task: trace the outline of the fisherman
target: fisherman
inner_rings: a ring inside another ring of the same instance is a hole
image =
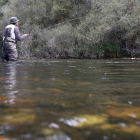
[[[21,41],[25,39],[26,36],[27,38],[28,34],[20,35],[20,33],[18,27],[18,23],[19,19],[18,21],[17,17],[11,17],[10,20],[10,25],[7,25],[4,30],[3,39],[2,49],[3,51],[3,55],[2,59],[8,61],[16,61],[18,57],[17,49],[16,47],[17,41]]]

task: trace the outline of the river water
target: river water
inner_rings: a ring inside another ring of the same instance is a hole
[[[68,60],[20,60],[16,62],[10,62],[4,63],[0,62],[0,140],[75,140],[140,140],[140,60],[80,60],[70,59]]]

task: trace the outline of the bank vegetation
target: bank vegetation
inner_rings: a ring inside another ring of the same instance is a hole
[[[21,33],[27,33],[29,34],[28,38],[24,41],[18,43],[18,49],[20,57],[56,58],[102,58],[100,57],[108,58],[113,57],[117,58],[122,57],[140,57],[140,0],[1,0],[0,5],[0,32],[1,38],[4,27],[9,23],[9,17],[16,16],[20,21],[19,26]]]

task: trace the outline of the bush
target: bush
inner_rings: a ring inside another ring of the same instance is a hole
[[[104,1],[98,1],[93,2],[92,9],[89,14],[86,18],[81,24],[78,28],[79,31],[82,37],[87,43],[88,44],[92,44],[93,47],[91,49],[95,50],[95,53],[99,54],[104,54],[107,52],[116,52],[120,51],[120,48],[129,52],[127,53],[134,51],[138,46],[139,48],[139,42],[140,38],[138,34],[139,34],[139,25],[140,21],[139,14],[140,1],[138,0],[127,0],[129,1],[121,0],[114,0],[108,1],[110,0],[106,0]]]

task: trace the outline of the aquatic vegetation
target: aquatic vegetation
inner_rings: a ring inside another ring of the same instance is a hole
[[[42,133],[45,135],[54,135],[56,133],[55,130],[48,128],[46,128],[42,130]]]
[[[0,101],[6,103],[13,103],[11,102],[16,103],[33,103],[35,101],[33,100],[23,99],[13,98],[9,98],[5,96],[0,96]]]
[[[9,79],[5,77],[1,77],[0,80],[4,80],[2,81],[7,80]]]
[[[123,124],[119,123],[117,124],[113,124],[105,123],[107,124],[102,124],[98,126],[95,126],[95,130],[96,129],[107,131],[111,131],[112,130],[120,135],[121,134],[122,135],[126,133],[126,134],[131,135],[131,134],[134,135],[132,134],[139,136],[140,136],[139,131],[140,131],[140,127],[136,125],[132,124],[126,125],[128,124],[122,123]]]
[[[130,107],[126,108],[120,108],[108,109],[107,112],[108,113],[112,116],[117,118],[121,118],[130,122],[133,123],[139,122],[140,124],[139,120],[140,122],[140,108],[138,107]]]
[[[5,136],[0,136],[0,140],[12,140],[12,138],[4,137]]]
[[[88,127],[100,124],[105,123],[107,120],[108,116],[104,114],[99,114],[101,115],[82,115],[80,116],[84,117],[87,121],[80,123],[78,127],[80,127],[80,128],[88,126]]]
[[[3,122],[4,123],[17,124],[21,124],[28,123],[26,124],[30,123],[33,123],[35,120],[36,116],[33,114],[29,114],[29,115],[22,113],[18,113],[16,114],[9,114],[12,116],[7,116],[4,118],[0,119],[1,123]]]
[[[48,89],[49,92],[61,93],[63,91],[60,89],[53,88],[55,89]]]

